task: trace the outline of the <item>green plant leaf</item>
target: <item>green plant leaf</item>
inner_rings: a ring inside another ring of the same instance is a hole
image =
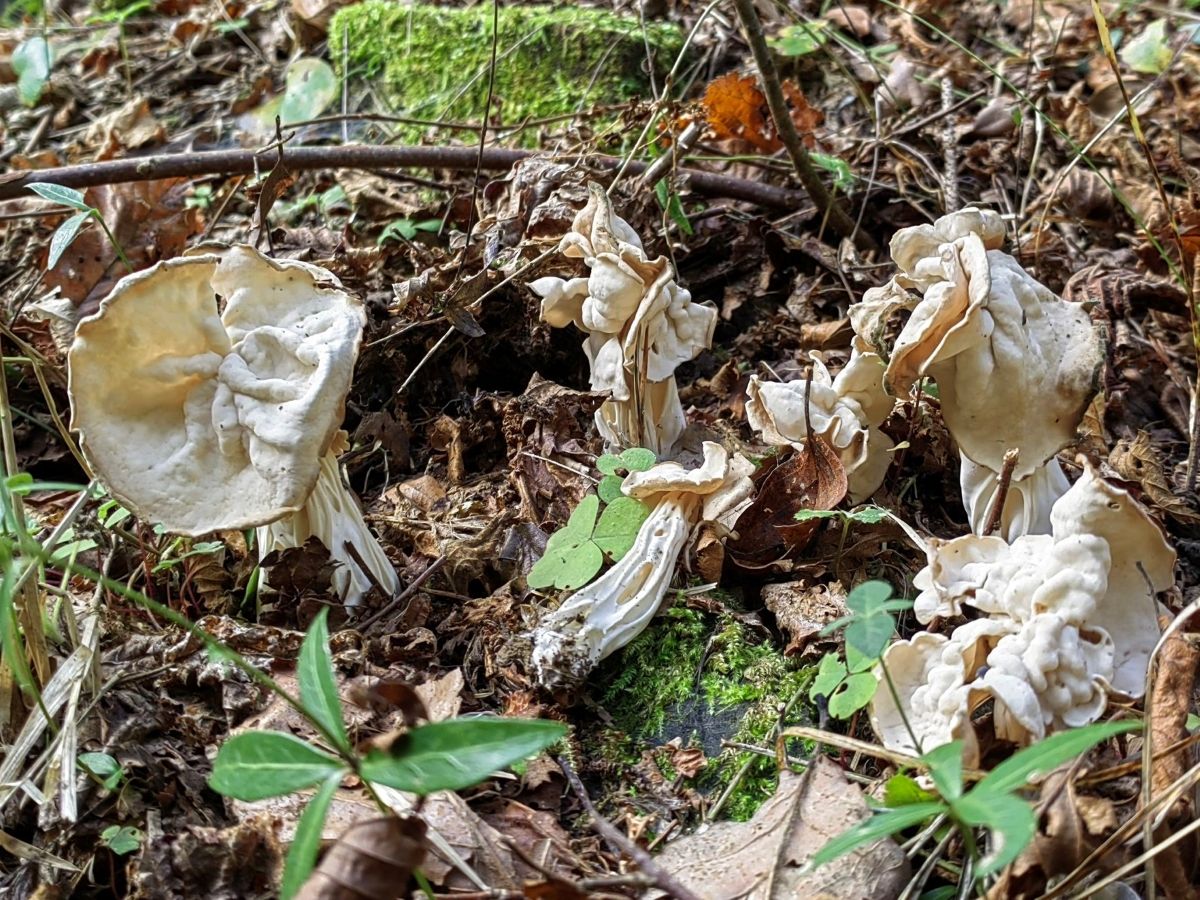
[[[1166,34],[1166,19],[1158,19],[1148,25],[1137,35],[1124,44],[1119,54],[1121,60],[1135,72],[1153,75],[1162,74],[1169,66],[1173,56]]]
[[[833,183],[835,188],[844,192],[851,191],[857,179],[848,163],[836,156],[813,151],[810,155],[811,160],[820,168],[830,173],[833,177]]]
[[[994,796],[1010,793],[1023,787],[1037,775],[1046,773],[1090,749],[1097,744],[1116,735],[1140,729],[1143,725],[1136,721],[1121,721],[1094,724],[1057,733],[1019,751],[997,766],[976,785],[972,793],[979,796]]]
[[[81,212],[91,213],[92,209],[85,201],[85,195],[80,191],[53,183],[39,182],[28,186],[31,191],[47,200],[75,209]]]
[[[115,854],[119,856],[126,855],[137,850],[140,846],[143,838],[143,834],[140,829],[130,826],[113,825],[106,828],[101,832],[100,837],[102,844],[107,847]]]
[[[867,672],[878,662],[879,656],[865,656],[853,643],[847,642],[845,648],[846,667],[848,672],[855,674]]]
[[[792,57],[808,55],[814,52],[824,44],[828,38],[826,31],[827,23],[823,21],[816,21],[809,23],[802,23],[785,27],[771,43],[774,49],[782,55]]]
[[[620,560],[634,544],[640,528],[650,511],[646,504],[634,498],[622,496],[613,501],[605,508],[596,525],[592,540],[613,561]]]
[[[817,675],[809,691],[809,698],[815,702],[818,696],[823,696],[828,699],[848,673],[845,665],[834,653],[828,653],[823,656],[819,665]]]
[[[928,751],[920,758],[929,766],[930,776],[943,800],[953,802],[963,795],[963,741],[954,741]]]
[[[583,498],[572,512],[567,523],[559,530],[558,534],[563,534],[565,540],[571,540],[575,543],[582,543],[592,536],[600,506],[600,501],[598,496],[590,494]]]
[[[74,240],[82,227],[90,217],[90,213],[80,212],[72,216],[61,223],[52,236],[49,247],[47,262],[47,269],[52,269],[57,265],[63,254]]]
[[[329,635],[327,622],[328,608],[323,608],[312,623],[301,647],[298,665],[298,676],[301,702],[308,714],[335,738],[338,749],[348,752],[352,749],[344,724],[342,707],[338,693],[329,642]]]
[[[609,504],[622,497],[621,486],[623,482],[623,477],[616,475],[604,475],[601,479],[597,486],[597,493],[599,497],[605,504]]]
[[[226,741],[219,749],[209,781],[210,787],[219,793],[245,801],[253,801],[286,794],[309,787],[347,769],[341,761],[313,747],[297,737],[279,732],[250,731],[238,734]]]
[[[476,784],[495,772],[537,753],[565,736],[567,730],[564,725],[549,720],[474,717],[453,719],[417,727],[395,743],[391,751],[373,750],[362,763],[360,771],[363,778],[398,789],[423,795],[442,790],[456,790]]]
[[[794,519],[799,522],[803,522],[818,519],[826,519],[845,516],[845,513],[839,510],[826,510],[802,509],[794,514]]]
[[[541,558],[531,567],[526,580],[529,587],[535,590],[553,588],[564,590],[575,590],[591,581],[603,566],[604,554],[594,542],[587,540],[579,544],[567,544],[554,547],[548,542],[547,549]]]
[[[307,804],[297,824],[293,839],[287,853],[280,889],[281,900],[289,900],[299,892],[314,868],[326,817],[332,800],[343,779],[339,775],[332,775],[321,783],[317,791]]]
[[[870,673],[849,674],[829,698],[828,707],[830,715],[839,719],[848,719],[855,713],[869,704],[876,693],[877,683],[875,676]]]
[[[42,37],[33,37],[19,44],[11,55],[11,65],[18,78],[18,94],[22,104],[28,107],[34,106],[40,98],[49,77],[53,59],[53,52],[47,41]]]
[[[620,457],[610,454],[604,454],[596,458],[595,467],[604,475],[615,476],[623,466]]]
[[[932,801],[907,805],[896,809],[880,812],[830,840],[811,858],[810,866],[816,868],[858,848],[897,833],[944,811],[946,807],[941,802]]]
[[[936,801],[937,795],[922,788],[912,777],[902,774],[893,775],[885,784],[884,791],[884,801],[885,805],[892,808],[925,802]]]
[[[317,58],[304,57],[294,61],[288,68],[286,76],[286,85],[282,103],[279,108],[279,115],[283,124],[289,124],[317,118],[338,98],[339,84],[337,76],[329,64]]]
[[[849,518],[856,523],[865,524],[877,524],[882,521],[887,517],[887,511],[879,506],[869,505],[849,512]]]
[[[124,773],[118,761],[109,754],[100,752],[79,753],[78,763],[94,775],[102,779],[103,786],[109,790],[114,790],[120,783],[123,778]]]
[[[972,791],[967,796],[952,804],[952,811],[960,819],[969,825],[988,828],[992,833],[994,846],[974,874],[977,879],[985,877],[1007,866],[1029,845],[1037,831],[1037,816],[1029,803],[1012,794],[993,795],[978,797],[976,791]]]
[[[874,660],[880,657],[895,633],[894,619],[888,614],[870,614],[855,618],[846,628],[844,634],[846,646],[857,650],[863,657]]]
[[[653,467],[657,461],[656,455],[650,449],[639,447],[625,449],[620,455],[621,465],[629,472],[637,472],[646,471]]]

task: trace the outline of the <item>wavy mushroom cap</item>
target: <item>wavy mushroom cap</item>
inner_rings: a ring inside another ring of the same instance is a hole
[[[97,474],[117,499],[140,516],[186,535],[261,525],[301,508],[319,478],[321,460],[341,423],[365,317],[361,303],[342,290],[330,272],[301,262],[269,260],[249,246],[236,246],[223,254],[174,259],[122,279],[104,300],[97,314],[81,322],[68,357],[72,426],[80,431],[83,449]]]

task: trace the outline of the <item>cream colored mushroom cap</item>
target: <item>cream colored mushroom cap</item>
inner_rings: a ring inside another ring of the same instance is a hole
[[[188,536],[265,524],[302,507],[318,479],[321,461],[340,425],[366,315],[360,301],[343,291],[331,273],[303,262],[269,260],[249,246],[236,246],[221,254],[173,259],[122,279],[102,302],[98,313],[80,323],[68,359],[72,421],[96,474],[120,502],[142,517]]]

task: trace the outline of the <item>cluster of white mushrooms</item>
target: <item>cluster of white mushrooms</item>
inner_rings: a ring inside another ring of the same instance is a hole
[[[852,503],[867,499],[881,484],[895,448],[880,428],[897,401],[927,376],[937,381],[943,417],[961,453],[963,499],[974,534],[929,544],[914,611],[920,623],[977,612],[948,635],[924,632],[888,648],[871,718],[885,746],[915,753],[961,738],[975,758],[974,709],[991,699],[997,736],[1020,743],[1098,719],[1111,695],[1138,696],[1158,633],[1156,593],[1171,586],[1175,554],[1140,504],[1086,467],[1073,487],[1058,462],[1093,395],[1103,348],[1085,310],[1054,295],[1000,249],[1004,229],[997,214],[969,208],[895,235],[890,248],[899,273],[850,309],[855,336],[850,361],[834,378],[815,353],[810,379],[779,384],[750,379],[746,416],[767,444],[800,446],[817,434],[842,458]],[[375,586],[394,593],[399,579],[342,480],[336,457],[347,445],[340,423],[365,320],[364,309],[327,271],[304,263],[271,261],[248,246],[168,261],[122,280],[93,316],[80,323],[68,356],[73,420],[89,460],[111,494],[135,513],[182,535],[255,527],[260,556],[318,537],[338,563],[333,583],[348,606]],[[543,685],[574,683],[645,628],[663,603],[678,558],[701,523],[717,523],[726,534],[752,499],[751,463],[714,442],[704,442],[702,463],[690,469],[675,461],[686,422],[674,370],[710,345],[717,312],[690,299],[666,258],[648,259],[640,240],[595,184],[559,250],[587,264],[587,277],[535,280],[543,318],[556,328],[573,324],[584,332],[593,389],[610,393],[595,419],[609,449],[644,445],[665,461],[626,477],[621,490],[651,508],[626,556],[543,618],[534,633],[533,668]],[[912,312],[892,347],[883,346],[889,316],[903,308]],[[1012,478],[1003,510],[995,510],[1001,477]],[[988,521],[999,522],[1000,536],[982,534]]]
[[[604,189],[592,183],[587,202],[558,246],[564,256],[584,259],[589,276],[570,279],[543,277],[529,285],[542,299],[541,317],[555,328],[573,324],[588,335],[583,346],[591,366],[591,388],[611,394],[595,415],[598,429],[609,449],[643,445],[662,457],[673,456],[686,423],[675,380],[675,369],[711,345],[717,310],[692,302],[690,294],[676,283],[673,269],[665,256],[647,260],[640,238],[614,211]],[[594,582],[573,594],[540,622],[534,634],[533,663],[539,681],[548,686],[577,683],[602,660],[642,633],[662,604],[679,557],[695,527],[705,521],[730,527],[750,501],[752,463],[715,443],[704,442],[702,465],[690,470],[670,459],[626,477],[621,491],[650,505],[651,513],[641,526],[630,551]]]
[[[919,622],[962,615],[965,606],[981,614],[946,635],[924,632],[890,646],[882,660],[893,685],[882,676],[872,708],[874,726],[885,746],[905,752],[922,752],[961,738],[973,763],[977,750],[971,715],[985,700],[993,700],[995,735],[1023,745],[1051,730],[1095,722],[1111,696],[1141,695],[1148,661],[1159,634],[1157,593],[1172,585],[1175,554],[1145,510],[1127,493],[1104,482],[1089,465],[1072,487],[1056,456],[1071,441],[1095,390],[1102,353],[1101,339],[1083,307],[1058,298],[1000,249],[1004,229],[996,213],[968,208],[925,226],[900,230],[890,244],[899,274],[850,310],[858,337],[880,350],[888,316],[900,309],[912,310],[891,351],[883,379],[892,395],[903,396],[925,375],[937,381],[943,417],[962,455],[962,498],[975,534],[928,544],[928,565],[918,574],[915,610]],[[1011,484],[1003,511],[993,509],[1008,453]],[[982,534],[988,521],[999,521],[1000,537]]]
[[[246,245],[223,252],[172,259],[122,279],[95,314],[79,323],[68,357],[73,424],[93,469],[114,497],[135,513],[176,533],[195,537],[218,530],[256,528],[260,558],[273,550],[300,546],[315,535],[338,563],[332,582],[347,606],[357,604],[374,583],[390,594],[399,588],[396,572],[362,518],[357,502],[342,481],[336,457],[347,445],[340,427],[366,316],[360,301],[344,291],[329,271],[302,262],[270,260]]]

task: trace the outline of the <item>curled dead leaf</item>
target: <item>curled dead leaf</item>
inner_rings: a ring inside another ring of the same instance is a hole
[[[393,900],[425,857],[425,823],[417,817],[401,818],[391,816],[359,822],[348,829],[329,851],[297,895],[298,900],[341,900],[352,897],[361,900]]]
[[[818,519],[796,523],[795,514],[803,509],[832,510],[847,494],[847,476],[838,455],[823,438],[814,434],[799,451],[767,460],[755,475],[756,497],[734,526],[737,538],[727,543],[726,548],[734,562],[743,569],[762,569],[802,549],[811,542],[822,522]]]

